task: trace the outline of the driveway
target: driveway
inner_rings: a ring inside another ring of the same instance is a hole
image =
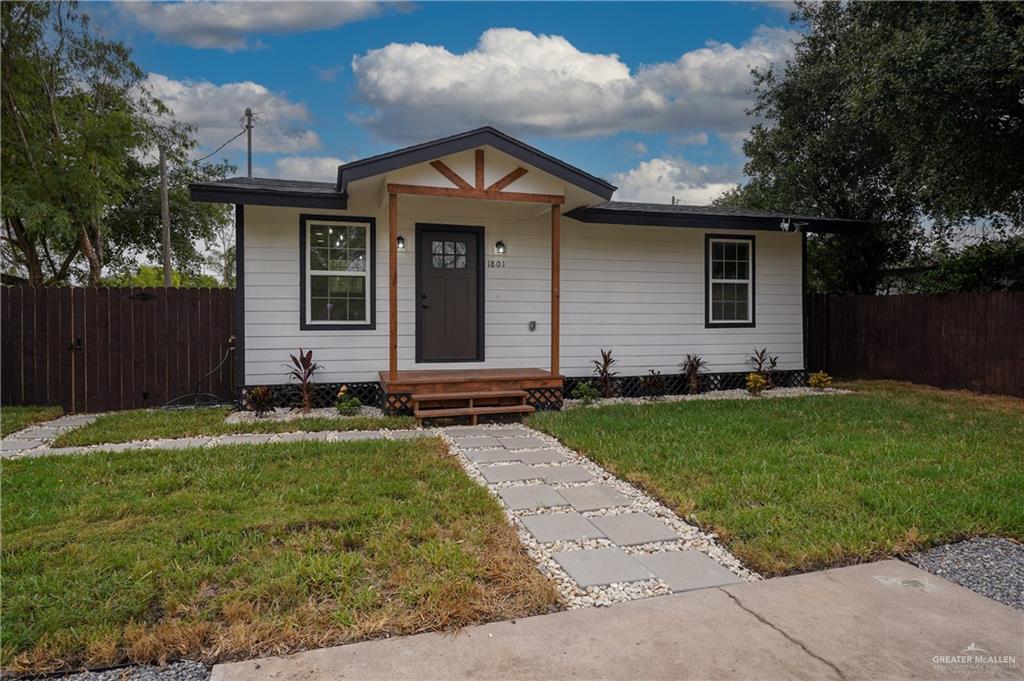
[[[858,679],[1021,678],[1024,673],[1024,614],[901,562],[893,560],[758,582],[751,582],[629,602],[605,608],[589,608],[466,628],[455,635],[435,633],[341,646],[287,656],[220,665],[214,668],[211,681],[377,679],[835,679],[843,681]]]

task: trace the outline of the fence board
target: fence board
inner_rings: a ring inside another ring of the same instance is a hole
[[[824,370],[842,378],[884,378],[926,384],[939,387],[1024,396],[1024,292],[990,292],[937,295],[865,296],[809,295],[806,306],[806,356],[808,370]]]
[[[0,291],[0,321],[3,352],[0,397],[4,404],[61,404],[68,412],[111,410],[158,406],[193,391],[197,380],[217,366],[234,330],[234,290],[228,289],[41,288],[5,286]],[[235,393],[232,361],[203,382],[202,390],[230,400]]]

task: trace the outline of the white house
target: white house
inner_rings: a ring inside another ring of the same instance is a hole
[[[785,380],[802,381],[804,365],[802,313],[806,232],[857,232],[863,224],[845,220],[721,208],[612,202],[613,185],[491,128],[487,127],[342,165],[334,182],[235,178],[190,186],[193,200],[237,205],[238,295],[238,374],[241,386],[285,384],[283,364],[297,348],[311,349],[322,367],[318,382],[349,385],[355,393],[398,410],[422,406],[441,393],[510,393],[509,398],[432,401],[439,408],[522,405],[513,393],[525,391],[524,401],[535,407],[558,407],[564,387],[592,374],[600,349],[612,349],[623,387],[654,370],[674,377],[687,353],[700,355],[707,364],[707,385],[725,385],[749,369],[746,360],[756,346],[777,355]]]

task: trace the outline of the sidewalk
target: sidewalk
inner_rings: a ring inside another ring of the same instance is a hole
[[[1024,673],[1024,614],[901,562],[888,561],[634,601],[605,608],[588,608],[467,628],[455,634],[430,634],[353,644],[291,655],[215,666],[211,681],[403,679],[835,679],[846,681],[861,679],[1021,678]],[[958,666],[947,658],[968,655],[987,659],[970,667]]]

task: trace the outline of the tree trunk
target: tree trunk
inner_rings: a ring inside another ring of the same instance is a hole
[[[20,216],[7,218],[8,230],[8,242],[14,247],[26,269],[28,276],[29,284],[33,286],[44,286],[44,276],[41,262],[34,243],[29,237]]]
[[[83,226],[80,230],[80,237],[79,241],[83,252],[89,264],[89,286],[99,286],[101,282],[102,270],[102,263],[100,256],[91,239],[86,228]]]

